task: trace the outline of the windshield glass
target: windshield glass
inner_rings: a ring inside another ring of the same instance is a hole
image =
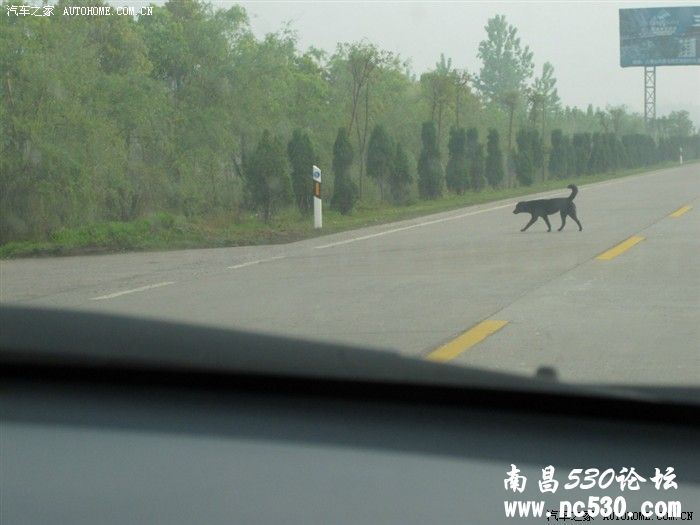
[[[211,2],[68,1],[50,2],[3,0],[0,23],[0,298],[3,305],[36,306],[175,321],[391,351],[417,359],[534,377],[544,367],[565,383],[700,387],[700,134],[700,8],[684,2],[636,6],[620,2],[495,3]]]

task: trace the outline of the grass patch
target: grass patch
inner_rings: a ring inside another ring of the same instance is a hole
[[[0,246],[0,258],[66,255],[131,251],[219,247],[283,243],[301,239],[421,216],[477,204],[512,198],[545,191],[562,189],[572,182],[581,185],[628,176],[678,165],[674,161],[651,168],[636,169],[568,179],[537,182],[530,186],[494,190],[490,189],[477,193],[470,192],[460,196],[450,195],[431,201],[419,201],[403,207],[393,207],[386,204],[369,205],[361,203],[351,215],[345,216],[329,209],[324,209],[324,227],[322,232],[313,229],[311,217],[303,217],[293,209],[279,214],[267,225],[251,214],[237,215],[230,213],[189,220],[166,213],[158,213],[144,219],[130,222],[111,222],[91,224],[79,228],[58,230],[44,239],[33,241],[10,242]]]

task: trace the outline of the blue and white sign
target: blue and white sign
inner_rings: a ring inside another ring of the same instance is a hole
[[[314,219],[314,228],[322,228],[322,210],[321,187],[321,170],[315,164],[312,168],[313,186],[314,186],[313,195]]]
[[[619,10],[620,44],[620,67],[687,65],[700,65],[700,6],[637,8]]]

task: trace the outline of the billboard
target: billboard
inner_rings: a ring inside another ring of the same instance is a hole
[[[649,66],[700,65],[700,6],[637,8],[619,10],[620,47],[620,67]]]

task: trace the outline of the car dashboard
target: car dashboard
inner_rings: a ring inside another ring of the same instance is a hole
[[[637,508],[642,500],[679,500],[690,513],[700,496],[700,439],[697,405],[670,402],[657,397],[611,395],[543,384],[541,388],[459,384],[446,375],[446,383],[352,378],[339,375],[290,374],[164,366],[117,359],[80,360],[90,353],[75,353],[65,363],[52,352],[39,353],[41,360],[30,360],[42,335],[20,334],[2,335],[2,385],[0,393],[1,490],[0,523],[7,524],[241,523],[250,524],[440,524],[543,523],[555,517],[560,500],[586,500],[590,496],[623,496],[629,509]],[[607,490],[564,490],[564,480],[574,468],[634,468],[646,477],[669,466],[675,469],[677,489],[657,490],[647,481],[640,491],[622,490],[615,484]],[[507,501],[545,499],[549,517],[515,518],[504,515]],[[538,486],[545,468],[552,465],[562,485],[556,493],[543,494]],[[75,330],[65,345],[87,345],[71,322],[59,318],[61,330]],[[506,482],[513,467],[528,481],[520,492]],[[168,347],[168,340],[149,339],[135,342]],[[2,325],[21,312],[3,312]],[[213,347],[221,343],[215,333],[209,340]],[[236,344],[233,339],[224,345],[230,353]],[[286,349],[275,339],[275,352]]]

